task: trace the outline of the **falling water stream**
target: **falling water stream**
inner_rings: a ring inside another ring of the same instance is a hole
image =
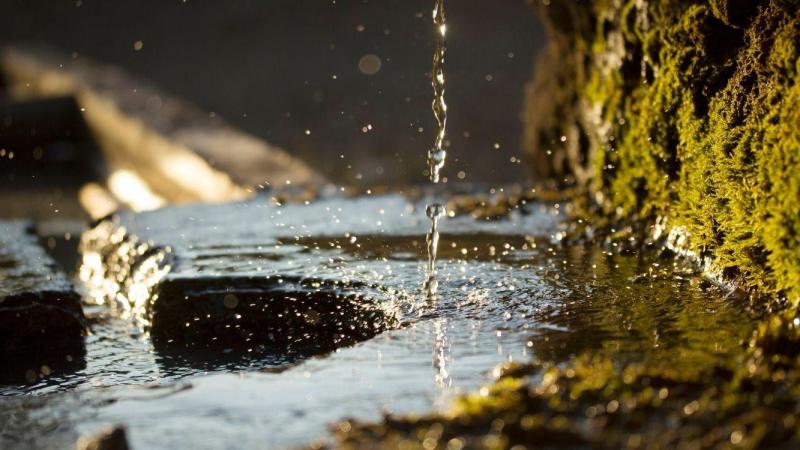
[[[438,128],[433,147],[428,152],[428,161],[430,180],[434,183],[440,182],[440,172],[444,165],[446,156],[445,144],[447,113],[447,107],[444,95],[445,88],[444,69],[444,63],[446,48],[446,22],[444,4],[444,0],[435,0],[435,3],[432,16],[436,31],[436,41],[431,74],[434,96],[432,104],[432,108]],[[445,216],[445,209],[442,204],[433,202],[427,205],[426,214],[431,222],[431,229],[426,238],[428,254],[428,260],[426,278],[424,288],[426,299],[431,300],[435,297],[438,287],[438,283],[436,275],[436,261],[439,238],[438,224],[440,219]]]

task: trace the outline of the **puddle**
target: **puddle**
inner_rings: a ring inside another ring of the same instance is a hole
[[[530,204],[526,214],[516,212],[506,221],[477,221],[461,216],[442,221],[437,264],[438,302],[426,302],[422,289],[428,255],[424,235],[429,225],[424,209],[427,199],[412,203],[401,196],[391,196],[325,200],[306,205],[271,206],[264,198],[241,204],[176,207],[128,218],[128,231],[172,243],[174,253],[188,255],[169,275],[188,278],[238,272],[257,278],[279,275],[356,281],[379,285],[400,305],[403,326],[355,345],[309,359],[299,354],[247,355],[168,352],[155,348],[146,334],[130,320],[106,317],[104,306],[89,306],[86,315],[93,318],[92,335],[87,338],[85,366],[69,374],[56,374],[36,384],[0,387],[0,447],[70,447],[79,436],[119,422],[127,425],[132,448],[278,448],[298,446],[327,435],[326,426],[347,416],[373,421],[385,413],[424,413],[445,408],[454,396],[487,383],[489,370],[499,363],[512,360],[566,361],[571,355],[590,348],[608,352],[613,358],[670,365],[707,365],[730,356],[753,327],[745,307],[688,269],[649,251],[627,257],[590,246],[565,247],[554,242],[559,219],[553,208]]]

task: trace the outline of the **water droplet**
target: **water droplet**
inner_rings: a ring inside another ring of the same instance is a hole
[[[437,219],[443,216],[446,211],[444,206],[438,203],[434,203],[427,206],[426,211],[426,215],[431,219]]]
[[[365,75],[375,75],[381,70],[382,64],[381,58],[374,54],[365,54],[359,59],[358,63],[358,67],[360,72]]]

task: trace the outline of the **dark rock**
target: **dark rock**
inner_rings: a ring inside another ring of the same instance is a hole
[[[74,159],[56,152],[46,153],[40,148],[48,144],[89,138],[89,134],[80,112],[77,102],[71,97],[53,97],[45,99],[17,102],[0,101],[0,147],[12,150],[16,153],[16,157],[8,162],[18,165],[38,163],[59,162]],[[39,152],[33,152],[39,146]]]
[[[368,285],[294,277],[225,277],[177,278],[166,280],[158,285],[155,294],[160,299],[151,306],[151,332],[156,341],[190,346],[197,342],[215,342],[226,347],[251,345],[310,351],[325,351],[370,338],[387,327],[391,323],[376,302],[376,294]]]
[[[118,426],[101,431],[90,437],[84,437],[79,440],[76,446],[77,450],[127,450],[130,448],[127,441],[125,428]]]
[[[84,121],[77,103],[72,97],[51,97],[53,98],[18,101],[8,101],[0,98],[0,218],[24,218],[37,221],[54,219],[54,212],[61,218],[86,219],[78,200],[80,188],[88,182],[96,180],[105,171],[99,151]]]
[[[0,348],[4,361],[4,369],[26,375],[27,381],[35,381],[40,375],[45,376],[62,363],[71,363],[81,358],[85,350],[83,340],[86,327],[80,298],[64,274],[57,270],[54,262],[38,244],[29,224],[24,222],[0,222]]]

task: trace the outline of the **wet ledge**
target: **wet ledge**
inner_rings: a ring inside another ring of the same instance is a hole
[[[17,221],[0,221],[0,279],[4,280],[0,287],[0,349],[4,361],[0,370],[0,379],[35,381],[40,375],[45,376],[66,366],[78,364],[85,352],[83,339],[85,334],[86,326],[79,296],[64,274],[57,269],[55,263],[39,245],[30,223]]]
[[[357,281],[308,277],[289,270],[282,272],[280,262],[291,255],[271,254],[269,250],[277,241],[267,228],[248,226],[247,205],[229,205],[225,211],[219,211],[210,206],[202,206],[206,213],[215,212],[238,224],[221,233],[214,221],[205,224],[194,209],[168,208],[157,212],[138,214],[122,212],[98,222],[81,237],[82,263],[79,274],[89,287],[95,301],[107,304],[121,314],[129,317],[150,333],[157,350],[200,349],[288,354],[311,354],[329,351],[370,338],[383,331],[400,326],[391,296],[379,287]],[[254,273],[255,265],[263,266],[264,272]]]

